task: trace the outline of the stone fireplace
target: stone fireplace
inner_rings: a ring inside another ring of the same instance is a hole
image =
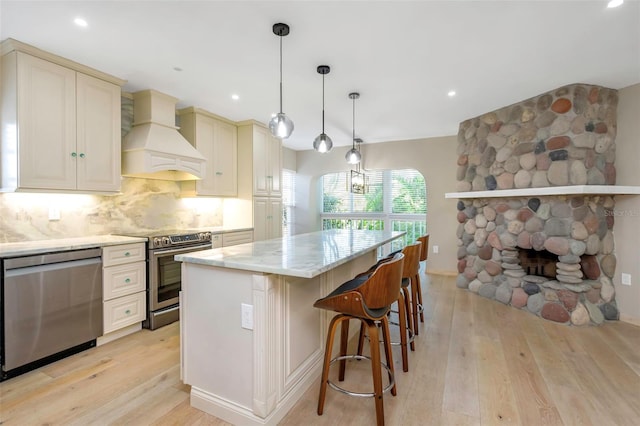
[[[463,122],[458,133],[457,188],[460,199],[457,204],[458,272],[457,285],[480,295],[530,312],[552,321],[575,325],[600,324],[605,320],[619,319],[613,284],[616,262],[614,251],[614,191],[608,191],[615,183],[615,146],[617,91],[597,86],[574,84]]]

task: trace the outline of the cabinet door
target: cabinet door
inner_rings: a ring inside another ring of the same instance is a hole
[[[282,236],[282,200],[279,198],[269,198],[268,202],[268,206],[269,210],[267,218],[268,232],[267,239],[278,238]]]
[[[237,128],[235,125],[218,120],[214,120],[214,150],[211,174],[215,195],[222,196],[237,196],[238,191],[237,182]]]
[[[282,168],[282,155],[281,140],[270,135],[269,142],[268,163],[269,174],[268,172],[269,188],[269,192],[270,196],[282,196],[281,178]]]
[[[19,171],[18,186],[24,188],[51,189],[76,189],[76,163],[78,159],[76,149],[76,112],[75,71],[20,52],[18,56],[18,97]]]
[[[214,173],[212,172],[215,155],[215,119],[198,114],[193,114],[191,123],[195,123],[195,130],[193,134],[193,141],[190,137],[186,137],[206,159],[207,165],[207,169],[205,177],[195,182],[196,190],[196,195],[200,195],[211,196],[216,195],[215,190],[215,184]],[[183,126],[182,130],[191,132],[191,129],[187,129]]]
[[[254,186],[254,195],[259,196],[268,196],[270,192],[270,184],[268,176],[272,173],[268,167],[269,145],[268,146],[270,137],[266,128],[254,126],[253,133],[253,139],[252,143],[253,151],[253,164]]]
[[[254,226],[253,237],[254,241],[260,241],[268,239],[269,228],[267,219],[268,213],[268,198],[256,197],[254,200]]]
[[[260,197],[254,198],[254,221],[253,240],[258,241],[281,237],[282,235],[282,203],[280,198]]]
[[[77,103],[77,190],[115,192],[120,190],[121,174],[121,92],[119,86],[104,81],[81,73],[77,73],[76,81]]]

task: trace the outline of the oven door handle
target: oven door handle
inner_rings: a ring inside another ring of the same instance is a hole
[[[206,244],[176,249],[160,250],[152,250],[151,252],[155,258],[159,256],[159,255],[163,255],[180,254],[204,249],[208,249],[212,248],[212,244]]]

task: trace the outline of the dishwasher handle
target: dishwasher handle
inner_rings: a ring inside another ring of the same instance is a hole
[[[4,259],[4,270],[8,271],[21,268],[59,263],[87,259],[93,259],[97,258],[101,262],[101,248],[90,248],[88,249],[84,249],[49,253],[12,258],[8,258]]]

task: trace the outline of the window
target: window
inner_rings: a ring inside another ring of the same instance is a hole
[[[282,231],[283,237],[291,236],[293,230],[295,206],[295,180],[296,174],[294,171],[283,169],[282,176],[282,196],[283,204]]]
[[[404,240],[393,244],[392,250],[400,248],[406,244],[414,242],[417,237],[426,234],[426,187],[424,178],[418,171],[411,169],[386,171],[367,171],[368,191],[364,194],[354,194],[348,191],[347,186],[349,172],[332,173],[322,176],[322,229],[363,229],[380,230],[389,229],[406,232]]]

